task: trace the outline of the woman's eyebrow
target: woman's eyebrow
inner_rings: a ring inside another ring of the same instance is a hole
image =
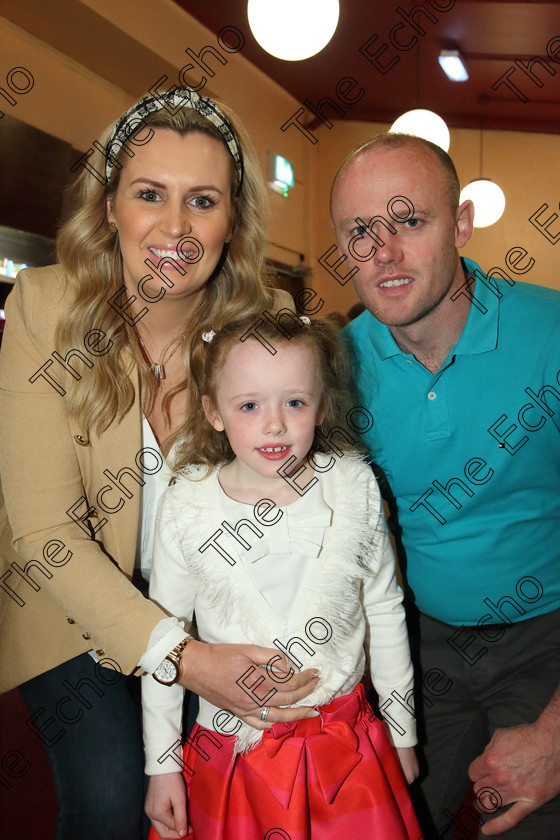
[[[139,183],[146,184],[163,189],[167,189],[167,185],[163,183],[147,177],[138,177],[131,182],[129,186],[132,186]],[[208,185],[195,185],[188,188],[188,192],[197,191],[213,191],[221,194],[222,192],[216,185],[210,184]]]

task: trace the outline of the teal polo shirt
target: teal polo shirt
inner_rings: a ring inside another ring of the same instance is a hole
[[[474,261],[462,260],[465,270],[478,278],[461,292],[472,298],[469,314],[460,338],[435,375],[398,347],[388,328],[366,311],[344,329],[355,367],[359,403],[371,413],[374,423],[363,437],[373,460],[382,468],[397,507],[400,538],[405,552],[407,583],[421,612],[453,625],[477,625],[521,621],[560,607],[560,292],[535,285],[486,277]]]

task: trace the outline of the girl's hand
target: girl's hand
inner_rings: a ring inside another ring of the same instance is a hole
[[[191,830],[188,824],[186,806],[186,786],[181,772],[150,776],[148,790],[145,803],[145,810],[152,823],[153,827],[161,838],[181,838],[186,836]]]
[[[410,784],[419,776],[419,767],[414,746],[402,748],[396,748],[397,755],[407,783]]]
[[[276,648],[269,649],[254,645],[226,644],[209,644],[191,640],[182,654],[183,673],[180,683],[219,708],[226,710],[253,727],[260,730],[270,728],[275,722],[296,720],[317,715],[312,706],[281,709],[277,706],[290,706],[310,694],[317,686],[319,680],[316,672],[311,670],[295,673],[288,679],[290,669],[284,655]],[[270,708],[266,722],[259,718],[263,704]],[[269,662],[276,669],[273,676],[263,666]],[[267,700],[263,699],[273,690]]]

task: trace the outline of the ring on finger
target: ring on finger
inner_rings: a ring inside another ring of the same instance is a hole
[[[488,796],[488,801],[490,805],[493,809],[497,809],[499,805],[499,803],[498,799],[493,793],[489,793]]]
[[[270,707],[264,706],[262,708],[259,716],[261,721],[266,722],[268,718],[269,710],[270,712]]]

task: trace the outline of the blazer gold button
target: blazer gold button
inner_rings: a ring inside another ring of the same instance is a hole
[[[79,444],[83,446],[87,446],[91,445],[91,444],[88,438],[78,434],[76,436],[75,434],[75,439]]]
[[[86,517],[92,517],[96,518],[98,517],[98,513],[95,507],[91,506],[89,506],[86,513]]]
[[[70,624],[74,624],[75,622],[75,620],[73,618],[69,617],[67,617],[67,622]]]
[[[98,656],[103,657],[105,654],[104,650],[100,649],[99,649],[94,652],[98,655]]]
[[[87,633],[82,634],[82,637],[86,640],[92,639],[91,638],[90,634],[86,632]]]

